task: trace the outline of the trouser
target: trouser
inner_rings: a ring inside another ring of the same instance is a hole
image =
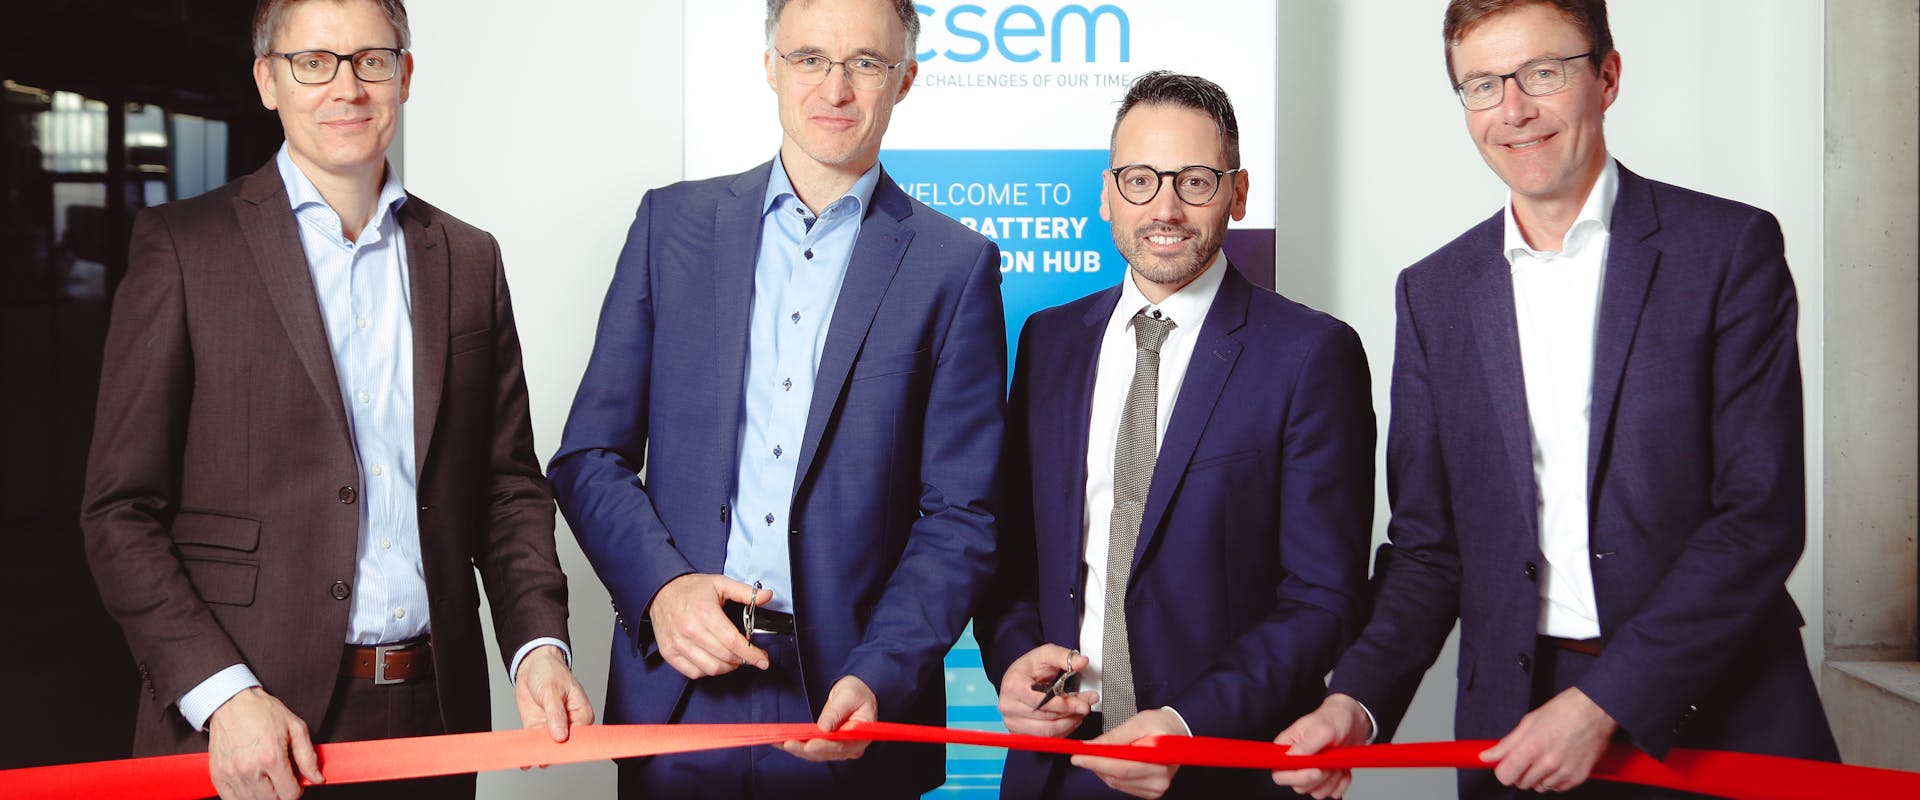
[[[371,679],[338,677],[325,720],[309,729],[314,742],[322,743],[437,735],[445,733],[434,678],[377,686]],[[471,800],[475,795],[475,775],[465,774],[412,780],[332,786],[317,786],[307,789],[303,797],[322,800]]]
[[[618,796],[624,800],[655,798],[792,800],[885,797],[871,788],[851,784],[852,762],[819,763],[802,760],[772,746],[728,748],[619,761]],[[764,671],[746,665],[724,675],[690,681],[672,723],[787,723],[815,721],[805,691],[796,642],[791,634],[754,633],[750,641],[769,655],[770,667]]]

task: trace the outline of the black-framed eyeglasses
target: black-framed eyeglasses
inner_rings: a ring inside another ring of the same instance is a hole
[[[1173,177],[1176,195],[1188,205],[1199,206],[1205,205],[1213,199],[1227,176],[1237,173],[1242,169],[1222,170],[1203,165],[1192,165],[1176,170],[1161,171],[1145,164],[1134,164],[1108,169],[1122,198],[1133,205],[1145,205],[1156,197],[1164,178]]]
[[[349,55],[322,50],[312,50],[287,53],[270,53],[266,55],[286,58],[295,81],[307,85],[327,84],[336,78],[340,63],[347,61],[357,79],[364,82],[383,82],[392,79],[398,74],[405,50],[393,48],[365,48]]]
[[[885,85],[891,72],[907,63],[907,59],[891,64],[871,56],[857,56],[841,61],[832,60],[819,53],[809,52],[780,53],[775,49],[774,56],[786,63],[796,83],[804,85],[817,85],[823,83],[829,76],[833,67],[837,65],[856,89],[878,89]]]
[[[1473,111],[1483,110],[1500,105],[1504,98],[1504,89],[1507,79],[1513,78],[1524,94],[1537,97],[1556,93],[1568,86],[1568,61],[1595,56],[1593,51],[1567,57],[1539,59],[1523,65],[1515,71],[1502,75],[1486,75],[1473,77],[1455,86],[1456,94],[1467,109]]]

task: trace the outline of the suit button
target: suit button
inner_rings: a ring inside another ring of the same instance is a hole
[[[1520,653],[1517,660],[1519,668],[1524,672],[1530,672],[1531,664],[1531,659],[1529,655],[1525,653]]]
[[[357,490],[352,486],[343,486],[338,489],[337,496],[340,502],[344,504],[350,504],[354,503],[357,497]]]
[[[337,600],[346,600],[350,593],[348,585],[343,581],[335,581],[332,585],[330,591],[331,596]]]
[[[729,507],[724,504],[720,506],[719,517],[721,524],[729,524],[730,518],[730,514]]]
[[[799,537],[802,533],[801,529],[796,525],[790,526],[789,535],[793,537]]]
[[[1536,563],[1532,561],[1527,561],[1524,566],[1524,572],[1527,578],[1531,581],[1537,581],[1538,568]]]

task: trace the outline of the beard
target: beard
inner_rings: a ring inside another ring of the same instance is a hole
[[[1176,290],[1190,282],[1204,271],[1219,253],[1227,225],[1227,220],[1224,214],[1219,222],[1209,230],[1196,227],[1154,223],[1139,226],[1127,237],[1116,236],[1116,246],[1134,272],[1147,281]],[[1187,238],[1185,251],[1171,256],[1154,254],[1149,251],[1144,237],[1155,235],[1173,235]]]

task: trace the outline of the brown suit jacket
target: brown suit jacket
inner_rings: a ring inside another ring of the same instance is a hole
[[[144,680],[134,749],[140,755],[207,749],[206,735],[192,731],[174,704],[185,693],[222,668],[245,662],[275,696],[315,729],[324,719],[337,675],[355,581],[359,468],[320,311],[283,182],[272,164],[205,195],[141,211],[134,225],[128,271],[113,304],[81,518],[88,557],[106,606],[124,630]],[[411,196],[398,212],[406,243],[412,310],[419,523],[440,703],[448,732],[485,730],[490,722],[476,567],[490,599],[498,641],[507,656],[535,637],[566,638],[566,584],[554,551],[552,493],[534,454],[520,349],[497,243],[488,235]]]

